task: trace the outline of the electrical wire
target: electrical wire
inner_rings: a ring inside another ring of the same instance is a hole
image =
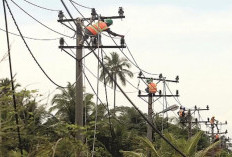
[[[27,43],[24,38],[19,28],[18,24],[17,24],[12,12],[11,11],[11,10],[7,2],[6,0],[6,2],[7,6],[12,18],[17,29],[23,41],[29,52],[40,69],[44,74],[52,83],[58,87],[62,88],[66,88],[64,87],[63,87],[54,82],[48,75],[41,66],[38,62],[34,55],[33,54]]]
[[[90,71],[92,70],[88,69],[85,65],[85,67],[90,74],[96,78],[98,77],[92,72]],[[125,93],[134,93],[138,91],[134,91],[130,92],[128,91]],[[107,86],[107,87],[111,89],[113,88],[108,85]],[[104,82],[101,81],[101,83],[105,84],[104,83]],[[117,90],[115,91],[119,92],[121,91]]]
[[[182,106],[181,102],[177,99],[172,92],[167,84],[166,85],[166,86],[171,94],[172,95],[175,97],[173,97],[177,102],[177,104],[178,102],[180,106]]]
[[[53,38],[47,39],[43,38],[45,39],[41,38],[36,38],[28,37],[24,36],[24,38],[34,40],[48,41],[51,40],[57,40],[60,38]],[[9,32],[7,32],[10,34],[20,37],[21,36],[15,33]],[[1,28],[0,29],[0,30],[5,32],[7,31]]]
[[[131,52],[130,49],[129,49],[127,44],[125,42],[128,51],[132,57],[132,60],[133,58],[134,62],[131,61],[119,47],[119,49],[128,60],[136,67],[141,71],[148,74],[153,75],[160,75],[158,74],[154,74],[147,72],[139,67]],[[115,41],[110,34],[109,35],[115,44],[117,47],[118,45]]]
[[[140,70],[141,71],[150,75],[160,75],[158,74],[150,73],[140,68],[137,63],[132,54],[127,44],[125,42],[126,46],[126,47],[131,56],[133,60]]]
[[[83,73],[86,79],[92,90],[95,95],[99,100],[102,106],[107,110],[107,106],[105,106],[101,99],[97,96],[96,92],[93,87],[91,83],[90,82],[90,81],[84,72],[83,70]],[[124,124],[116,118],[111,112],[109,112],[112,117],[121,124]]]
[[[94,132],[94,136],[92,150],[92,157],[94,157],[95,147],[96,135],[97,125],[98,111],[98,98],[97,98],[96,97],[95,112],[95,123]],[[97,94],[96,92],[97,96],[97,97],[99,97],[99,77],[100,65],[98,61],[98,64],[97,69],[98,67],[97,72]],[[98,58],[99,56],[99,37],[98,39]]]
[[[26,0],[23,0],[26,2],[32,5],[45,10],[52,11],[56,11],[56,12],[61,10],[52,9],[43,7],[33,3]]]
[[[12,90],[13,104],[14,108],[16,125],[18,138],[19,142],[19,147],[21,155],[21,157],[23,157],[23,153],[22,142],[20,133],[19,122],[19,118],[17,108],[15,92],[14,80],[13,79],[12,64],[10,52],[10,48],[9,39],[8,28],[7,19],[6,10],[5,3],[7,6],[10,13],[10,9],[6,0],[3,0],[4,15],[5,19],[6,34],[7,38],[8,55],[9,59],[10,76],[11,78],[11,86]]]
[[[82,5],[72,0],[71,0],[73,3],[84,8],[88,9],[92,9],[92,8]]]
[[[129,61],[136,67],[141,71],[142,71],[142,70],[137,64],[132,62],[126,55],[122,50],[122,49],[119,48],[119,49],[122,53],[127,59]],[[116,46],[118,46],[118,45],[115,41],[110,34],[109,35],[114,43],[115,43]],[[142,80],[146,85],[148,85],[143,79]],[[142,75],[144,75],[143,72]]]
[[[158,131],[160,130],[156,130],[158,129],[150,122],[148,120],[138,108],[131,100],[122,89],[113,78],[110,74],[109,72],[105,67],[103,63],[94,51],[93,52],[94,56],[96,57],[98,61],[101,65],[104,68],[116,85],[120,90],[122,93],[127,99],[134,107],[139,113],[143,118],[152,128],[153,129],[160,135],[163,140],[164,138],[164,141],[168,143],[173,149],[179,153],[180,153],[181,156],[185,157],[185,155],[178,149],[167,139]]]
[[[132,101],[123,90],[118,84],[116,80],[115,81],[112,75],[111,77],[111,75],[107,69],[98,57],[96,53],[94,51],[93,53],[94,55],[100,63],[103,68],[105,68],[106,73],[108,73],[108,74],[116,85],[121,91],[122,93],[126,98],[142,117],[152,128],[157,134],[159,134],[160,137],[166,142],[177,152],[181,155],[181,156],[186,157],[186,155],[173,145],[167,138],[163,136],[161,132],[150,122],[147,118],[139,109]]]
[[[83,18],[84,16],[76,7],[73,3],[75,3],[73,1],[69,0],[70,2],[77,11]]]
[[[111,120],[110,115],[109,104],[108,99],[108,95],[106,83],[105,77],[105,75],[103,79],[104,85],[106,100],[106,102],[108,114],[109,123],[110,127],[111,137],[114,138],[114,134],[113,133]],[[103,49],[101,49],[101,53],[102,63],[103,61],[103,52],[102,54]],[[103,72],[104,74],[104,69]]]
[[[49,27],[38,20],[31,15],[27,12],[25,10],[12,0],[11,0],[14,5],[15,5],[26,14],[34,20],[46,28],[53,32],[58,34],[69,38],[74,39],[73,37],[66,35],[55,30]]]

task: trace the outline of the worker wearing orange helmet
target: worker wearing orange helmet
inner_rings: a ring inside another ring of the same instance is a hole
[[[124,38],[124,35],[120,35],[111,31],[109,27],[109,26],[113,24],[113,20],[111,19],[105,19],[104,21],[100,21],[92,25],[87,26],[84,31],[84,35],[82,40],[79,43],[80,46],[83,45],[84,41],[88,39],[90,35],[91,36],[97,38],[98,36],[99,35],[99,38],[98,38],[101,43],[101,36],[99,34],[100,33],[104,31],[109,33],[110,34],[114,36],[118,36]]]

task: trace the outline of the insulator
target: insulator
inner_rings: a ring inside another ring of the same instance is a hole
[[[123,16],[124,12],[122,7],[119,7],[119,8],[118,12],[119,16]]]
[[[161,89],[160,91],[159,89],[159,95],[163,94],[162,93]]]
[[[122,37],[120,41],[121,45],[122,47],[125,43],[125,39],[123,38]]]
[[[96,45],[97,45],[97,38],[93,38],[93,44]]]
[[[209,123],[209,118],[207,118],[207,119]]]
[[[206,109],[209,110],[209,106],[207,104]]]
[[[227,121],[225,121],[225,124],[227,124]]]
[[[225,133],[226,134],[229,132],[226,130]]]
[[[62,11],[59,11],[58,15],[59,19],[59,20],[63,20],[64,15]]]
[[[175,78],[178,83],[179,80],[179,76],[175,76],[177,77]]]
[[[163,73],[159,74],[159,79],[162,79],[163,75],[162,77],[162,74]]]
[[[140,91],[139,89],[138,94],[141,95],[141,90]]]
[[[196,118],[195,117],[195,122],[198,123],[198,119]]]
[[[177,89],[176,91],[176,95],[179,95],[179,91]]]
[[[95,8],[92,8],[92,12],[91,13],[93,21],[95,19],[97,14]]]
[[[140,70],[139,75],[140,78],[142,76],[142,72]]]
[[[64,38],[61,37],[59,41],[60,46],[64,46]]]
[[[195,110],[197,110],[197,106],[196,105],[194,106]]]

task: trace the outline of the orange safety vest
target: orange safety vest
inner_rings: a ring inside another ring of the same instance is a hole
[[[219,135],[217,133],[215,137],[217,139],[219,139]]]
[[[101,21],[100,21],[97,23],[86,27],[93,35],[97,35],[100,31],[101,32],[105,30],[109,28],[108,27],[106,23]]]
[[[157,85],[154,83],[150,83],[149,85],[148,83],[149,93],[156,93],[157,91]]]

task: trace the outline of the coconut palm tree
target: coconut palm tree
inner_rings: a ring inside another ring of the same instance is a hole
[[[61,90],[61,93],[54,96],[52,100],[52,105],[55,105],[50,108],[50,112],[55,111],[57,111],[55,115],[60,119],[65,121],[71,124],[75,124],[75,100],[76,96],[75,91],[75,85],[72,85],[69,81],[67,87],[68,88],[57,88]],[[84,96],[84,100],[83,101],[85,105],[84,110],[86,109],[86,117],[88,118],[90,113],[94,105],[94,104],[92,101],[93,95],[88,93],[87,92]],[[85,118],[85,115],[84,116]]]
[[[126,84],[126,75],[127,75],[131,78],[133,77],[133,73],[132,72],[128,70],[131,66],[127,59],[122,57],[121,59],[118,54],[119,53],[113,52],[109,54],[112,56],[105,56],[104,59],[104,66],[107,69],[102,68],[104,67],[103,66],[99,67],[101,68],[101,71],[100,80],[104,80],[105,83],[107,84],[107,83],[111,85],[111,87],[114,87],[114,108],[115,110],[116,102],[116,86],[117,80],[119,77],[120,82],[125,86]],[[110,72],[108,73],[110,74],[106,73],[106,69]],[[115,83],[114,81],[115,79]]]
[[[217,152],[221,150],[217,148],[217,147],[220,142],[220,141],[217,142],[212,144],[206,148],[197,152],[197,145],[203,133],[202,131],[199,132],[194,135],[194,136],[187,140],[183,139],[184,138],[176,139],[174,135],[170,133],[166,133],[164,134],[167,139],[176,147],[181,151],[188,157],[194,157],[192,156],[201,157],[207,156],[207,152],[208,154],[211,150],[215,150]],[[156,149],[152,142],[150,142],[147,138],[143,137],[138,137],[138,140],[140,144],[140,149],[138,149],[134,151],[121,151],[125,157],[130,157],[134,155],[135,156],[146,157],[147,149],[151,151],[152,156],[157,157],[161,156],[166,157],[179,157],[180,155],[173,150],[165,141],[161,141],[161,145],[159,149],[157,151]]]

